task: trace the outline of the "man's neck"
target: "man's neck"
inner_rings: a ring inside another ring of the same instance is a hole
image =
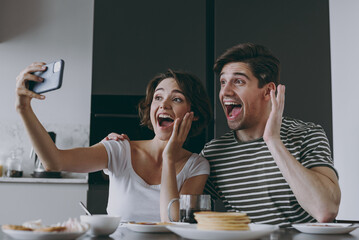
[[[255,140],[263,137],[264,129],[257,128],[255,131],[253,131],[250,129],[239,130],[235,131],[236,136],[239,141],[242,142],[247,142]]]
[[[235,131],[237,139],[241,142],[247,142],[255,140],[263,137],[268,117],[266,118],[262,118],[264,119],[260,122],[249,128],[238,130]]]

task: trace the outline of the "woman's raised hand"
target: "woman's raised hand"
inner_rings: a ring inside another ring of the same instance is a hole
[[[171,161],[175,161],[175,159],[187,138],[189,131],[190,131],[192,122],[194,117],[194,113],[192,112],[187,112],[182,120],[178,118],[175,120],[173,128],[172,134],[163,152],[163,159],[167,159]]]
[[[23,70],[20,73],[16,78],[16,109],[21,109],[30,105],[30,102],[32,98],[41,99],[41,100],[46,99],[44,95],[37,94],[32,91],[31,92],[28,88],[29,84],[29,81],[42,82],[43,78],[37,76],[32,74],[34,72],[41,71],[45,71],[46,69],[47,68],[43,65],[47,64],[43,62],[34,62]]]

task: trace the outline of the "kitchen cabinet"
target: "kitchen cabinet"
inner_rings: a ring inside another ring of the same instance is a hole
[[[144,95],[146,86],[150,79],[160,72],[165,72],[168,68],[185,70],[195,73],[204,83],[206,78],[206,65],[204,60],[206,56],[206,9],[205,0],[198,0],[194,1],[188,0],[179,1],[167,0],[146,1],[138,0],[131,1],[117,0],[108,0],[104,1],[95,1],[94,25],[93,71],[92,95]]]
[[[329,33],[329,9],[327,0],[310,0],[296,1],[276,0],[272,1],[262,0],[200,0],[196,1],[186,0],[130,1],[114,0],[100,1],[95,1],[92,94],[92,103],[90,140],[91,145],[106,136],[96,125],[94,106],[101,106],[106,109],[118,107],[132,101],[111,100],[102,102],[103,99],[121,99],[127,96],[144,96],[146,84],[156,73],[165,71],[169,68],[186,70],[198,75],[205,85],[212,102],[214,113],[214,123],[210,124],[205,134],[195,141],[197,145],[194,151],[199,152],[204,143],[228,131],[227,123],[221,106],[218,100],[219,82],[212,72],[214,60],[228,48],[243,42],[253,42],[268,46],[281,61],[282,66],[281,73],[282,83],[286,85],[286,99],[284,115],[321,124],[326,132],[332,145],[331,79]],[[95,212],[105,212],[107,193],[107,183],[94,180],[90,176],[89,207]],[[115,112],[119,109],[105,113],[109,116],[114,113],[120,115],[127,112]],[[120,133],[132,132],[128,130]]]
[[[329,5],[327,0],[318,0],[314,1],[308,0],[297,1],[277,0],[272,1],[262,0],[216,0],[214,7],[214,21],[215,35],[214,39],[215,57],[220,56],[226,49],[239,43],[248,42],[255,42],[268,47],[281,60],[281,82],[286,85],[285,113],[284,115],[319,124],[324,128],[332,147],[332,109],[330,51],[329,20]],[[222,107],[215,98],[216,124],[215,136],[219,136],[228,130]],[[217,99],[219,82],[215,80],[215,95]]]
[[[70,217],[79,219],[79,216],[84,214],[84,212],[79,205],[79,201],[86,203],[87,192],[88,188],[87,179],[56,179],[12,178],[0,178],[0,190],[1,194],[0,209],[0,224],[21,224],[26,221],[41,219],[44,224],[53,224],[66,221]]]
[[[210,125],[206,140],[219,136],[228,130],[225,117],[218,100],[219,84],[212,72],[214,59],[230,47],[242,42],[253,42],[265,45],[280,59],[282,64],[281,75],[282,83],[287,85],[285,115],[320,124],[325,130],[332,146],[332,117],[329,21],[329,5],[327,0],[310,1],[312,0],[294,1],[279,0],[271,1],[262,0],[168,1],[95,1],[92,95],[144,95],[146,84],[156,73],[165,71],[167,68],[182,69],[195,73],[206,85],[214,107],[214,126]]]

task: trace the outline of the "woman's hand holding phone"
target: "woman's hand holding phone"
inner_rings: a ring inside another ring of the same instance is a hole
[[[60,88],[62,84],[63,73],[64,67],[64,62],[61,58],[60,60],[46,64],[46,69],[42,71],[33,72],[32,74],[40,77],[44,79],[42,82],[29,82],[29,90],[30,90],[38,94],[39,94],[55,90]]]
[[[32,98],[40,99],[41,100],[45,99],[45,96],[43,95],[38,94],[28,89],[29,81],[40,82],[38,83],[43,82],[43,78],[32,74],[32,72],[38,72],[45,71],[46,67],[44,62],[34,62],[23,70],[20,73],[16,78],[16,96],[17,94],[16,103],[16,109],[20,110],[30,105],[30,102]]]
[[[55,90],[60,88],[62,84],[62,80],[64,65],[64,60],[59,60],[54,62],[47,64],[43,62],[35,62],[30,65],[20,72],[16,79],[16,91],[17,97],[16,104],[16,108],[20,110],[21,109],[30,106],[30,102],[32,98],[40,99],[41,100],[45,99],[45,96],[40,94],[50,91]]]

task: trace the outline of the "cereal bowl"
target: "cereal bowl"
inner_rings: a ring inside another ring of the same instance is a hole
[[[93,215],[81,215],[80,218],[81,222],[89,224],[90,226],[88,233],[89,234],[93,236],[104,236],[109,235],[116,231],[121,219],[121,217],[117,216],[111,216],[103,214],[95,214]]]

